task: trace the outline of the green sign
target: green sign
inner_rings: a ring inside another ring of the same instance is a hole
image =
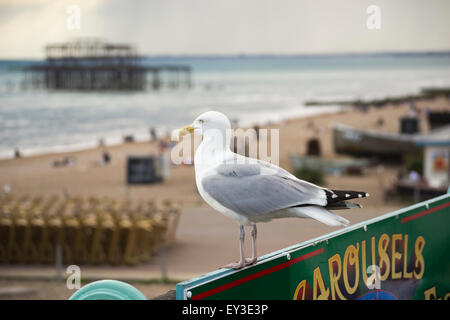
[[[261,257],[257,264],[240,270],[222,269],[178,284],[176,289],[177,299],[197,300],[210,299],[295,299],[299,300],[318,299],[450,299],[450,193],[428,201],[360,223],[312,240]]]

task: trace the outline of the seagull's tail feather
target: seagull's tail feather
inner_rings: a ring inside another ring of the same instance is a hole
[[[293,207],[288,210],[295,216],[302,218],[312,218],[327,225],[332,226],[346,226],[350,224],[350,221],[336,214],[329,211],[322,207],[316,206],[304,206],[300,207]]]
[[[340,202],[336,202],[329,204],[326,206],[324,207],[328,210],[334,210],[347,209],[358,208],[362,208],[362,204],[361,206],[360,204],[347,201],[338,201]]]

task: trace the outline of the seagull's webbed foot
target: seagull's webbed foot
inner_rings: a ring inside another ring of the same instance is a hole
[[[246,266],[246,260],[245,262],[243,261],[239,261],[237,262],[231,263],[224,266],[223,268],[231,268],[237,270],[242,268]]]
[[[245,266],[249,266],[250,265],[256,264],[257,260],[257,258],[255,257],[253,258],[246,258],[245,261]]]

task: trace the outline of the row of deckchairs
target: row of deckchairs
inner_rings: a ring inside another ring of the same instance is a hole
[[[17,264],[49,264],[55,262],[57,249],[61,252],[64,264],[122,264],[129,265],[148,261],[159,249],[161,245],[169,245],[174,242],[181,208],[180,204],[169,201],[158,203],[151,201],[146,202],[120,201],[104,197],[100,198],[94,197],[85,198],[75,197],[61,198],[55,195],[46,199],[39,197],[28,197],[16,198],[12,196],[5,196],[0,199],[0,263]]]

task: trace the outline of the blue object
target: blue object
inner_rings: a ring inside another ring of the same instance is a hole
[[[99,280],[101,281],[96,281],[84,286],[74,293],[68,300],[147,300],[147,298],[138,290],[134,287],[124,282],[113,280]]]
[[[396,297],[391,293],[387,291],[381,290],[375,290],[377,291],[370,292],[357,299],[360,300],[400,300]]]

